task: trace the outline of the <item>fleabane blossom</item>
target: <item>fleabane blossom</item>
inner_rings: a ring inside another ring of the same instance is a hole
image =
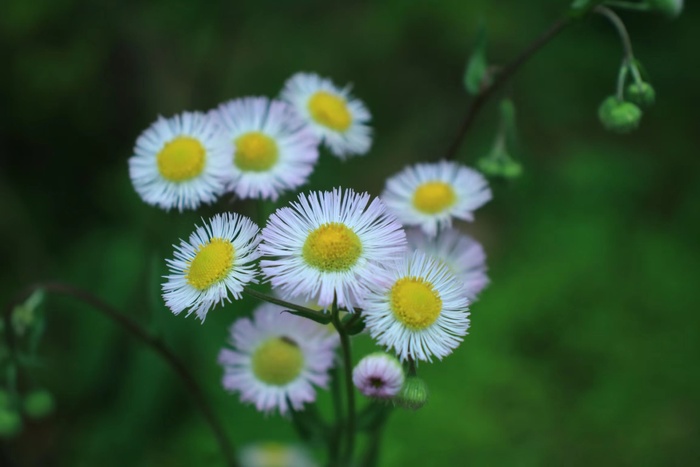
[[[271,442],[264,442],[245,446],[241,449],[240,456],[240,462],[242,466],[247,467],[319,467],[320,464],[316,462],[308,451],[301,446]]]
[[[231,145],[222,135],[215,121],[208,115],[198,112],[185,112],[168,119],[160,117],[138,137],[133,155],[129,160],[129,175],[136,191],[146,203],[168,210],[175,208],[179,210],[194,209],[203,204],[212,203],[224,191],[231,164],[229,155]]]
[[[262,239],[259,249],[264,257],[260,264],[264,275],[279,292],[288,297],[314,302],[325,309],[331,306],[335,296],[339,306],[350,310],[361,305],[371,283],[381,271],[381,264],[398,257],[405,251],[406,245],[405,233],[395,217],[387,212],[384,203],[377,198],[371,200],[368,194],[358,194],[351,190],[335,189],[331,192],[312,192],[308,194],[300,194],[297,201],[276,211],[269,219],[261,235]]]
[[[361,393],[368,397],[378,399],[390,399],[397,395],[402,388],[405,378],[404,371],[399,361],[394,357],[382,352],[378,352],[363,357],[353,370],[352,378],[354,384]]]
[[[337,334],[328,332],[326,327],[307,319],[284,312],[284,308],[266,303],[257,308],[252,317],[238,319],[230,329],[230,344],[233,349],[225,348],[221,350],[218,360],[224,369],[223,387],[229,391],[240,393],[241,401],[254,404],[257,410],[267,413],[277,411],[284,416],[291,409],[297,411],[302,409],[304,404],[316,401],[316,391],[313,386],[325,388],[329,380],[328,370],[333,366],[334,353],[339,341]]]
[[[310,128],[289,104],[278,100],[273,100],[263,97],[249,97],[230,101],[222,104],[212,112],[226,137],[232,144],[228,157],[232,160],[227,188],[241,198],[252,198],[276,200],[283,192],[296,189],[305,183],[311,173],[318,158],[318,139]]]
[[[394,351],[402,361],[409,359],[431,361],[432,355],[440,359],[450,354],[459,345],[469,326],[468,300],[461,283],[457,278],[444,264],[420,251],[415,251],[392,264],[388,264],[384,274],[376,278],[375,286],[365,301],[363,313],[369,333],[378,344]]]
[[[433,257],[445,265],[450,271],[454,273],[463,284],[468,299],[473,302],[481,291],[488,285],[489,281],[486,271],[486,254],[481,244],[469,236],[454,228],[449,228],[440,232],[434,237],[429,237],[422,231],[418,229],[411,229],[407,230],[408,245],[410,250],[420,250]]]
[[[216,305],[230,299],[230,295],[240,300],[243,287],[247,284],[255,281],[256,272],[254,263],[258,257],[257,246],[259,242],[258,227],[249,218],[233,213],[217,214],[192,233],[188,241],[181,240],[180,245],[175,247],[174,259],[166,260],[170,274],[166,276],[167,281],[162,285],[163,297],[167,306],[177,315],[187,309],[187,316],[194,312],[203,322],[208,311]]]
[[[435,236],[439,230],[452,226],[452,218],[472,221],[474,211],[489,201],[493,196],[484,176],[475,170],[451,161],[441,161],[436,163],[421,163],[407,167],[399,173],[388,179],[381,197],[391,212],[395,214],[401,223],[407,226],[420,227],[428,236]]]
[[[342,88],[336,86],[331,80],[312,73],[297,73],[287,80],[281,95],[281,99],[290,103],[335,156],[344,159],[350,156],[363,155],[369,151],[372,141],[372,132],[368,124],[371,118],[370,114],[364,103],[350,94],[350,85]]]

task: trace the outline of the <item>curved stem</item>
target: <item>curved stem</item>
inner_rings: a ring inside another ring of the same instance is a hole
[[[337,300],[334,300],[332,311],[332,321],[334,326],[339,334],[340,338],[343,357],[343,364],[345,375],[345,379],[347,403],[347,445],[345,455],[346,465],[350,465],[353,455],[354,449],[355,427],[355,411],[354,388],[352,380],[352,365],[351,346],[348,333],[340,321],[338,311]]]
[[[202,390],[183,362],[158,338],[149,334],[142,326],[110,305],[91,293],[72,285],[58,282],[49,282],[31,285],[9,305],[3,316],[7,330],[8,343],[12,357],[16,362],[16,345],[15,338],[11,325],[11,313],[15,306],[20,303],[34,291],[39,289],[72,297],[89,305],[106,317],[123,328],[151,349],[167,362],[179,377],[212,430],[228,466],[235,467],[238,463],[235,457],[233,445],[228,438],[222,425],[207,401]]]
[[[594,12],[595,12],[607,18],[618,32],[623,48],[625,60],[629,63],[634,62],[634,57],[631,40],[628,32],[623,22],[617,14],[612,10],[604,6],[598,6],[594,8]]]
[[[557,21],[546,31],[533,42],[509,63],[504,67],[500,71],[490,85],[483,88],[474,98],[458,130],[457,135],[447,151],[445,158],[449,160],[455,158],[464,138],[471,127],[476,117],[483,106],[520,68],[524,64],[544,46],[548,43],[576,19],[568,16]]]
[[[634,3],[627,1],[620,1],[613,0],[609,1],[605,1],[605,5],[611,7],[624,9],[638,11],[642,11],[642,12],[650,10],[650,5],[643,3]]]

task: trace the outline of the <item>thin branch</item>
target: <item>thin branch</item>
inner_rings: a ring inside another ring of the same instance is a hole
[[[604,6],[598,6],[594,8],[594,12],[603,16],[606,17],[615,28],[619,35],[622,45],[625,59],[628,63],[632,63],[634,59],[632,44],[629,34],[621,18],[612,10]]]
[[[525,63],[542,48],[574,21],[575,18],[569,17],[565,17],[557,21],[546,31],[533,42],[509,63],[502,68],[490,85],[483,88],[474,98],[458,130],[457,135],[447,151],[445,158],[448,160],[455,158],[464,139],[481,109],[484,105],[520,68]]]
[[[10,303],[3,316],[6,325],[8,342],[13,360],[16,360],[16,343],[11,324],[11,311],[35,290],[43,290],[69,296],[85,303],[127,331],[147,346],[166,361],[179,377],[212,430],[228,466],[233,467],[238,465],[234,452],[234,448],[217,416],[207,401],[202,390],[183,362],[158,338],[151,335],[139,324],[96,296],[89,292],[69,284],[57,282],[47,282],[33,285],[17,296],[15,300]]]

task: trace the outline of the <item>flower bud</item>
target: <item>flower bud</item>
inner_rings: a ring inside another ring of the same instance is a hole
[[[633,103],[643,107],[650,107],[655,101],[655,97],[656,97],[654,88],[648,83],[642,82],[638,83],[631,83],[626,90],[626,98]]]
[[[37,390],[31,392],[24,397],[23,403],[24,411],[30,418],[37,419],[43,418],[49,415],[54,410],[54,399],[50,392],[43,390]]]
[[[671,18],[678,17],[681,13],[683,9],[684,4],[684,0],[648,0],[648,4],[652,9],[657,11]]]
[[[394,399],[395,404],[404,408],[413,410],[417,410],[424,406],[428,399],[428,387],[424,380],[416,376],[408,376],[402,388]]]
[[[11,438],[20,432],[22,428],[22,420],[18,412],[4,408],[0,408],[0,438]]]
[[[486,175],[492,177],[498,177],[506,179],[515,179],[521,176],[523,171],[522,165],[508,156],[503,158],[496,158],[491,156],[487,156],[480,159],[477,163],[479,170]]]
[[[611,96],[604,100],[600,107],[598,112],[599,118],[602,124],[607,130],[622,133],[627,133],[637,128],[640,122],[642,115],[641,109],[633,103],[620,100],[615,96]]]

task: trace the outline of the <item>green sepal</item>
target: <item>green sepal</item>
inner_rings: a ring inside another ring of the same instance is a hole
[[[356,335],[362,332],[365,328],[366,324],[364,318],[361,314],[361,310],[356,309],[354,313],[346,315],[341,322],[343,327],[346,331],[348,335]]]
[[[486,55],[487,39],[485,26],[482,21],[478,27],[475,45],[472,53],[468,60],[464,75],[464,84],[465,88],[470,94],[475,95],[479,93],[484,87],[488,87],[491,81],[491,77],[489,73]]]

